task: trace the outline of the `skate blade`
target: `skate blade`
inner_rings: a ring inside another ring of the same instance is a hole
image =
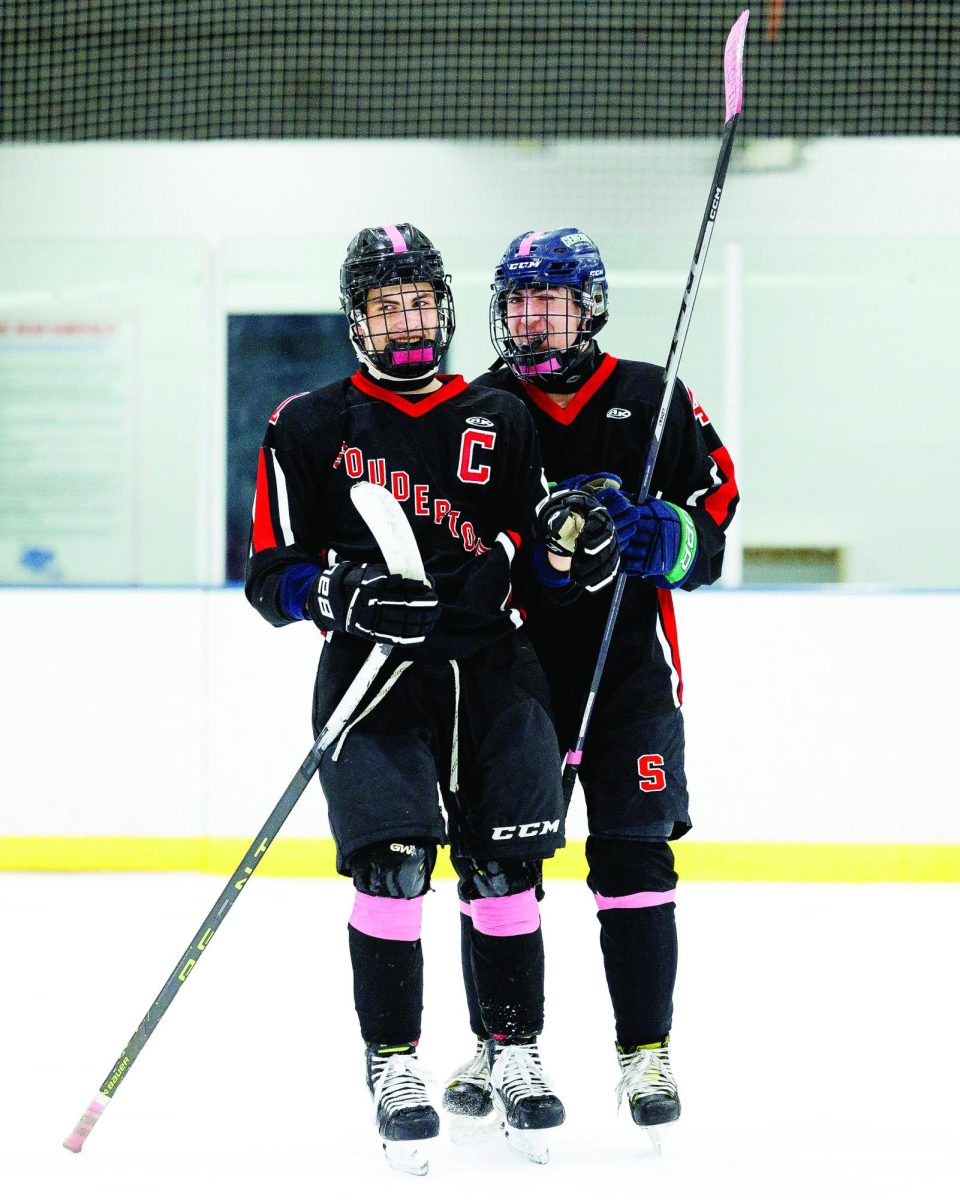
[[[662,1157],[663,1153],[663,1148],[661,1132],[663,1126],[645,1126],[644,1129],[651,1144],[653,1151],[657,1157]]]
[[[472,1117],[460,1114],[451,1115],[449,1131],[451,1142],[455,1145],[473,1145],[487,1141],[498,1135],[504,1128],[503,1118],[495,1110],[483,1117]]]
[[[426,1140],[414,1141],[382,1142],[383,1148],[387,1163],[393,1168],[400,1171],[418,1176],[423,1176],[427,1174],[429,1167],[429,1160],[427,1152],[430,1142]]]
[[[507,1141],[512,1150],[530,1162],[540,1165],[544,1165],[549,1162],[550,1155],[547,1141],[552,1130],[529,1130],[517,1129],[507,1126],[505,1130]]]

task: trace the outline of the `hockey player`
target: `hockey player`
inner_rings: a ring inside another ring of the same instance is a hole
[[[527,232],[511,241],[496,271],[490,313],[491,335],[501,361],[474,385],[508,390],[523,399],[537,426],[546,473],[563,488],[592,488],[616,521],[621,552],[620,569],[629,576],[585,745],[580,775],[588,816],[588,885],[597,903],[602,953],[614,1015],[620,1072],[618,1102],[627,1097],[633,1119],[657,1144],[656,1127],[678,1119],[681,1105],[668,1054],[677,961],[674,860],[670,843],[691,829],[684,765],[681,665],[671,592],[712,583],[720,576],[725,534],[738,500],[732,462],[703,409],[678,381],[674,393],[648,500],[635,504],[662,391],[663,370],[648,363],[619,360],[600,350],[595,339],[608,317],[606,272],[596,244],[577,228]],[[549,679],[561,746],[574,746],[606,619],[609,593],[591,595],[552,567],[538,547],[538,572],[560,603],[531,608],[528,628]],[[491,1110],[489,1076],[482,1053],[455,1072],[443,1096],[449,1111],[484,1118]],[[488,1034],[468,970],[465,974],[471,1023],[481,1051]],[[469,914],[461,919],[465,945],[471,938]]]
[[[356,893],[348,930],[354,990],[377,1126],[392,1164],[419,1173],[427,1170],[421,1142],[438,1134],[438,1114],[430,1104],[417,1055],[422,1006],[421,908],[440,844],[450,841],[472,920],[476,995],[498,1088],[495,1097],[521,1150],[540,1155],[541,1145],[523,1145],[523,1133],[561,1125],[564,1108],[544,1079],[536,1045],[543,1021],[543,951],[536,892],[540,861],[564,843],[559,751],[547,708],[547,686],[511,595],[511,565],[533,528],[535,508],[546,492],[532,420],[516,398],[437,372],[455,328],[453,300],[440,255],[423,233],[407,223],[363,229],[350,244],[340,277],[341,299],[360,366],[352,378],[286,399],[270,417],[259,460],[245,595],[273,626],[312,619],[326,635],[315,688],[314,727],[319,731],[376,640],[396,646],[356,716],[319,768],[341,873],[352,878]],[[429,580],[422,584],[387,575],[380,550],[348,499],[351,485],[362,478],[383,486],[404,506]],[[601,518],[576,545],[571,570],[585,587],[597,584],[596,544],[616,535],[602,507]]]

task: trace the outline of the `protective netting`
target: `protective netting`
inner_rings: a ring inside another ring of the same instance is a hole
[[[0,16],[0,139],[51,142],[96,139],[331,138],[493,138],[500,139],[682,137],[715,135],[722,106],[722,49],[727,31],[743,5],[719,0],[588,3],[584,0],[200,0],[1,0]],[[745,61],[748,95],[745,131],[756,137],[960,134],[960,3],[956,0],[763,0],[753,5]]]

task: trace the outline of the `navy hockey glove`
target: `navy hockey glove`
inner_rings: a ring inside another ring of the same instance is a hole
[[[439,600],[431,585],[389,574],[384,564],[370,564],[345,561],[330,567],[321,573],[307,605],[308,614],[321,628],[341,630],[372,641],[405,644],[422,643],[436,624],[440,615]]]
[[[538,505],[536,527],[537,538],[549,552],[570,559],[570,580],[592,593],[601,589],[614,580],[619,566],[619,546],[613,519],[601,503],[583,490],[558,489]]]
[[[638,510],[621,491],[622,479],[611,472],[600,472],[589,475],[578,475],[557,485],[559,489],[573,488],[583,490],[596,497],[611,515],[616,531],[621,555],[631,540],[636,530],[639,518]]]
[[[686,511],[670,503],[656,499],[647,499],[638,509],[638,524],[629,544],[622,552],[621,567],[624,572],[649,578],[659,587],[674,588],[685,582],[693,567],[697,552],[697,534],[693,521]]]

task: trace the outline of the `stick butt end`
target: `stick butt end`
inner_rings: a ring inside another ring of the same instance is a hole
[[[86,1140],[105,1109],[109,1098],[99,1094],[91,1101],[86,1110],[71,1133],[62,1143],[63,1147],[72,1153],[79,1154],[83,1148]]]

